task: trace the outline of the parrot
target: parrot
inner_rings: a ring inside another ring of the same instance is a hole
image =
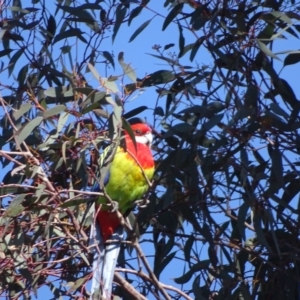
[[[152,179],[154,174],[154,160],[151,150],[151,146],[153,139],[152,130],[150,126],[140,118],[133,118],[128,121],[134,134],[135,143],[127,131],[124,131],[124,142],[119,145],[116,150],[107,173],[104,180],[104,189],[110,199],[118,203],[118,210],[124,217],[133,207],[135,201],[140,199],[146,193],[149,188],[149,183]],[[120,222],[117,211],[113,211],[107,204],[107,199],[103,196],[96,200],[94,211],[94,222],[92,223],[90,235],[90,242],[93,258],[93,263],[92,268],[93,274],[90,300],[107,299],[111,299],[112,288],[114,273],[124,233],[124,229]],[[100,169],[105,157],[110,151],[108,146],[99,157],[99,165]],[[95,191],[101,191],[98,179],[92,190]],[[113,241],[106,244],[107,240]]]

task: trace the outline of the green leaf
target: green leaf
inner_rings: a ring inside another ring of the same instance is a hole
[[[19,194],[27,192],[28,194],[28,191],[33,192],[34,190],[34,188],[32,187],[23,187],[17,186],[19,187],[13,186],[4,186],[0,187],[0,195],[11,194]],[[8,174],[12,173],[11,172],[10,170]],[[6,183],[4,180],[3,181]]]
[[[298,53],[293,53],[289,54],[285,57],[283,65],[286,66],[288,65],[292,65],[298,63],[300,60],[300,52],[296,52]]]
[[[179,23],[178,22],[179,36],[179,52],[178,56],[181,57],[183,55],[185,44],[185,39],[182,32],[183,32],[183,30],[182,25],[181,27]]]
[[[202,129],[206,131],[208,131],[218,124],[223,119],[224,115],[224,112],[223,114],[219,114],[215,115],[206,122],[203,124]]]
[[[45,120],[46,119],[50,117],[54,116],[60,113],[66,109],[66,106],[64,105],[58,105],[56,106],[55,106],[48,110],[43,112],[43,116]]]
[[[264,43],[257,39],[256,42],[257,40],[257,44],[261,51],[265,53],[266,55],[278,60],[281,61],[281,59],[274,54],[265,44],[266,43]]]
[[[108,60],[113,67],[114,69],[115,67],[114,60],[111,54],[107,51],[103,51],[102,54],[105,58],[106,59]]]
[[[128,119],[129,119],[135,116],[148,109],[148,107],[146,106],[140,106],[130,111],[123,115],[123,118]]]
[[[0,57],[9,55],[10,52],[15,51],[12,49],[3,49],[5,50],[1,50],[0,53]]]
[[[143,8],[143,6],[139,6],[135,8],[134,8],[131,13],[128,19],[128,25],[129,27],[133,19],[139,15]]]
[[[71,51],[72,47],[70,46],[63,46],[60,48],[63,54],[69,53]]]
[[[152,20],[152,18],[150,19],[149,20],[144,22],[132,35],[129,40],[129,43],[133,41],[145,28],[149,25]]]
[[[90,63],[88,63],[88,67],[90,71],[96,80],[99,81],[100,79],[100,75],[94,66]]]
[[[267,13],[266,13],[261,16],[261,18],[268,21],[269,20],[275,21],[275,19],[278,20],[280,19],[281,20],[288,24],[292,24],[290,17],[288,17],[286,13],[283,13],[279,11],[275,11]]]
[[[218,101],[212,101],[214,102],[210,102],[206,107],[207,113],[206,111],[203,115],[210,118],[214,115],[224,110],[225,109],[225,105],[222,103]],[[205,111],[205,107],[202,107],[202,110]]]
[[[190,61],[192,62],[194,59],[200,47],[205,40],[205,37],[200,37],[192,46],[190,56]]]
[[[133,82],[136,82],[137,77],[135,72],[132,67],[124,62],[124,52],[120,52],[118,56],[118,60],[123,70],[124,74],[128,76]]]
[[[172,131],[183,133],[187,133],[193,131],[194,131],[195,127],[188,123],[181,123],[177,124],[171,127]]]
[[[241,282],[239,288],[239,289],[241,292],[241,293],[238,297],[238,299],[245,300],[252,300],[253,298],[249,291],[249,286],[247,285],[243,282]]]
[[[8,76],[10,77],[18,60],[22,55],[24,53],[24,49],[19,49],[21,50],[16,51],[9,61],[8,72],[9,75]]]
[[[22,9],[21,4],[19,1],[14,1],[13,4],[14,5],[7,8],[13,12],[17,12],[25,15],[26,14],[30,13],[30,10],[26,9]],[[16,17],[19,14],[15,14]]]
[[[277,103],[271,103],[270,105],[270,109],[276,114],[280,116],[281,116],[287,120],[289,119],[289,114],[282,109]]]
[[[69,141],[65,141],[62,145],[62,149],[61,151],[63,160],[65,164],[67,163],[67,159],[66,154],[67,146],[69,146]]]
[[[274,83],[275,88],[276,86],[276,91],[280,94],[283,100],[290,104],[292,108],[298,108],[299,106],[299,102],[294,92],[289,83],[285,80],[281,78],[277,78],[277,79]]]
[[[155,107],[154,111],[154,115],[158,115],[163,117],[164,116],[164,112],[162,107],[158,106],[156,107]]]
[[[190,260],[192,247],[194,243],[195,239],[193,235],[190,235],[186,242],[184,246],[184,252],[185,260],[190,266]]]
[[[245,94],[245,99],[244,103],[248,110],[249,108],[249,114],[251,114],[251,109],[256,108],[257,106],[257,102],[259,98],[259,94],[258,89],[255,85],[251,84],[249,84],[248,88]]]
[[[274,173],[276,179],[276,183],[278,187],[282,187],[284,185],[283,172],[282,156],[280,151],[278,148],[274,148],[271,155],[272,165],[272,170]]]
[[[66,208],[80,205],[81,204],[85,204],[87,203],[87,199],[85,198],[77,198],[73,200],[69,200],[59,205],[59,207],[64,208]]]
[[[300,183],[298,179],[295,179],[287,185],[285,189],[278,207],[277,212],[278,215],[281,215],[285,208],[289,209],[288,206],[288,205],[294,198],[299,192],[299,185]]]
[[[4,216],[7,217],[14,217],[18,215],[22,212],[23,212],[25,208],[21,205],[23,201],[27,195],[28,194],[21,194],[16,197],[15,197],[8,207],[6,211],[4,212]]]
[[[209,299],[210,291],[208,287],[207,286],[201,287],[200,286],[200,279],[201,275],[200,274],[195,277],[195,278],[192,285],[192,289],[195,297],[195,299],[200,300],[207,300]]]
[[[56,29],[56,23],[55,18],[51,15],[50,14],[47,24],[48,22],[47,27],[47,33],[49,40],[52,40],[55,35]]]
[[[172,71],[164,70],[160,70],[148,75],[144,78],[143,78],[141,83],[141,87],[149,87],[155,85],[166,83],[167,83],[174,80],[176,78],[173,72]]]
[[[253,220],[253,224],[255,229],[255,232],[257,236],[258,241],[260,242],[262,246],[266,247],[270,254],[272,254],[272,252],[271,248],[268,243],[266,239],[264,231],[262,228],[262,220],[260,214],[260,213],[255,211],[254,214]]]
[[[75,7],[59,5],[57,5],[57,7],[68,13],[77,17],[76,19],[74,18],[69,18],[71,17],[66,18],[66,20],[78,22],[84,22],[90,24],[94,24],[95,21],[91,14],[84,9],[79,6]]]
[[[124,130],[128,133],[130,137],[133,142],[135,148],[135,150],[137,146],[136,145],[136,141],[135,136],[131,127],[131,126],[128,121],[124,118],[122,118],[122,126]]]
[[[174,279],[175,283],[180,284],[184,284],[188,282],[194,274],[195,273],[204,269],[208,268],[208,267],[210,264],[210,260],[204,260],[202,261],[197,263],[192,266],[187,273],[186,272],[183,276]]]
[[[87,106],[85,104],[85,106],[81,111],[82,115],[83,115],[95,110],[96,109],[98,109],[100,105],[100,104],[96,102],[92,104]]]
[[[245,224],[244,224],[246,220],[247,213],[249,209],[249,204],[246,202],[244,202],[240,207],[238,213],[238,218],[237,225],[239,232],[240,236],[244,241],[246,240],[245,229]]]
[[[27,76],[28,71],[29,67],[29,65],[26,65],[22,67],[18,74],[17,79],[20,85],[23,85]]]
[[[97,102],[99,107],[101,103],[102,104],[104,105],[109,103],[106,100],[107,93],[103,91],[101,92],[95,92],[96,90],[88,88],[77,88],[74,90],[78,91],[82,92],[82,93],[87,95],[86,100],[85,98],[84,102],[79,106],[83,108],[92,103],[93,104]],[[85,93],[88,92],[87,94]],[[84,90],[86,91],[83,91]]]
[[[119,90],[115,82],[115,80],[111,80],[114,78],[101,78],[101,85],[106,89],[107,93],[111,93],[115,94],[119,92]],[[106,101],[109,101],[109,98],[106,98]]]
[[[97,90],[94,89],[89,87],[78,87],[73,89],[75,90],[73,91],[80,93],[85,94],[83,95],[90,96],[92,94],[96,93]],[[104,93],[104,97],[106,94],[107,93]]]
[[[120,4],[117,8],[116,11],[116,20],[115,25],[113,29],[112,40],[113,43],[114,41],[116,36],[121,25],[122,24],[126,14],[127,10],[128,9],[124,6]]]
[[[173,43],[169,43],[171,44],[168,44],[164,46],[164,50],[168,50],[170,48],[175,46],[175,44]]]
[[[83,32],[78,28],[71,28],[71,29],[64,31],[55,36],[52,43],[54,44],[62,40],[65,40],[70,37],[82,37]]]
[[[274,32],[275,27],[274,24],[270,24],[270,23],[257,35],[257,39],[268,40],[271,38]],[[269,42],[265,42],[266,44]]]
[[[82,287],[85,283],[86,282],[86,278],[82,277],[84,278],[80,278],[78,279],[74,282],[72,282],[71,287],[67,292],[67,293],[71,293]]]
[[[166,18],[163,24],[162,30],[164,31],[168,26],[177,16],[182,10],[184,5],[184,3],[179,3],[181,4],[177,4],[170,12]]]
[[[73,91],[71,87],[63,86],[59,86],[61,87],[51,87],[44,91],[45,96],[52,97],[52,98],[69,97],[73,96]]]
[[[155,271],[156,271],[155,274],[157,277],[158,279],[160,274],[163,271],[167,265],[172,261],[175,256],[177,252],[178,251],[175,251],[171,253],[161,261],[160,262],[158,266]]]
[[[16,135],[17,140],[20,145],[31,133],[32,133],[34,129],[40,125],[43,120],[43,117],[36,117],[36,118],[27,123]]]
[[[26,24],[22,24],[22,26],[20,23],[20,27],[21,27],[25,30],[31,30],[39,24],[40,22],[41,21],[37,20]]]
[[[153,57],[163,60],[167,62],[172,66],[177,65],[175,66],[179,66],[178,62],[177,62],[174,60],[167,57],[162,56],[162,55],[160,56],[148,53],[147,54],[152,56]]]
[[[33,280],[32,274],[30,270],[26,267],[24,267],[20,268],[20,260],[23,260],[24,261],[24,265],[27,265],[26,261],[24,257],[19,256],[18,259],[19,260],[16,265],[18,266],[18,270],[22,276],[22,277],[26,279],[26,281],[30,284]]]
[[[26,104],[22,104],[19,110],[15,111],[13,111],[13,116],[15,120],[17,120],[26,113],[32,108],[32,104],[30,103],[24,103]]]

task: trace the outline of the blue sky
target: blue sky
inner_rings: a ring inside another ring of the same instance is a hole
[[[163,49],[166,44],[175,43],[175,47],[164,52],[167,53],[178,52],[178,38],[179,40],[178,28],[176,24],[170,24],[166,30],[162,33],[162,27],[164,19],[168,12],[163,6],[164,1],[150,1],[149,6],[152,10],[144,9],[141,15],[134,19],[130,27],[125,24],[121,26],[113,45],[111,42],[111,37],[107,34],[108,38],[101,44],[101,50],[105,51],[114,52],[115,58],[116,70],[111,68],[105,71],[102,64],[96,65],[97,70],[102,76],[119,75],[123,72],[121,67],[117,62],[118,53],[122,51],[125,53],[125,62],[130,64],[135,70],[138,77],[141,78],[152,72],[163,69],[172,70],[169,66],[161,60],[155,59],[146,53],[157,54],[153,49],[153,45],[161,45]],[[141,105],[147,105],[150,109],[141,114],[142,117],[146,117],[149,123],[153,123],[153,109],[156,103],[158,95],[155,91],[155,87],[145,89],[137,98],[137,93],[129,97],[125,106],[125,111],[129,111],[134,108]],[[160,280],[165,284],[176,285],[172,279],[181,276],[184,271],[184,264],[177,261],[175,269],[174,264],[169,265],[161,276]],[[193,63],[189,62],[189,54],[179,60],[182,65],[200,66],[205,65],[213,66],[213,60],[207,51],[203,48],[200,49]],[[299,93],[299,65],[285,67],[281,72],[281,76],[287,80],[294,89],[297,96]],[[294,37],[289,37],[288,41],[284,39],[275,42],[273,52],[276,53],[282,51],[300,49],[300,42]],[[129,43],[129,39],[136,29],[146,21],[152,19],[148,26],[133,42]],[[144,251],[149,257],[150,264],[152,262],[153,248],[146,243],[143,247]],[[100,86],[93,77],[91,73],[84,75],[91,85],[95,87]],[[38,299],[45,299],[45,294],[49,295],[49,300],[52,294],[48,293],[46,288],[38,292]],[[185,32],[186,45],[194,41],[194,37]],[[124,81],[118,81],[117,84],[120,90],[123,83],[131,83],[128,78],[124,76]],[[49,0],[48,11],[54,13],[55,7]],[[22,7],[32,6],[31,1],[22,1]],[[165,106],[165,98],[158,98],[161,107]],[[276,61],[276,66],[279,71],[283,62]],[[222,223],[222,214],[217,214],[218,220]],[[82,55],[80,46],[77,50],[78,57]],[[285,55],[277,55],[283,60]],[[203,255],[205,260],[206,251],[202,250],[205,255]],[[188,233],[192,228],[187,228]],[[5,96],[5,90],[1,92]],[[225,94],[218,96],[225,97]],[[200,99],[196,99],[200,103]],[[143,239],[147,239],[146,235]]]

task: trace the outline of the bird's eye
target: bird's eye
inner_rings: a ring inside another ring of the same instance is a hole
[[[137,134],[141,134],[142,133],[141,130],[135,130],[136,135]]]

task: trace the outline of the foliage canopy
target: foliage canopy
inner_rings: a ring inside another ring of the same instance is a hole
[[[87,200],[96,195],[88,190],[95,179],[98,153],[109,141],[118,142],[121,127],[128,128],[127,118],[145,113],[152,115],[148,120],[156,129],[154,151],[157,169],[154,182],[149,192],[127,220],[128,234],[120,257],[115,282],[114,294],[125,299],[260,299],[299,299],[300,262],[299,257],[300,202],[299,195],[300,103],[293,88],[282,74],[282,68],[291,68],[300,61],[300,51],[296,48],[275,53],[279,41],[298,41],[300,29],[299,5],[293,0],[223,1],[166,0],[160,8],[155,0],[59,1],[54,4],[47,1],[32,0],[30,6],[25,7],[20,0],[3,1],[0,13],[1,107],[0,161],[4,172],[1,186],[0,239],[0,295],[15,299],[30,299],[43,286],[48,286],[54,298],[89,299],[88,283],[91,277],[90,259],[88,247],[88,233],[92,218],[87,209]],[[146,38],[147,27],[156,22],[160,24],[162,30],[156,35],[164,35],[171,26],[177,34],[169,44],[157,45],[153,34],[153,48],[147,59],[165,63],[164,69],[153,69],[140,79],[134,62],[128,63],[122,51],[115,57],[107,45],[119,38],[119,29],[130,26],[129,42],[137,43]],[[144,90],[146,98],[154,86],[157,97],[142,105],[138,98],[134,110],[126,109],[128,101]],[[210,61],[201,61],[202,53],[209,53]],[[150,255],[144,255],[145,249],[154,249]],[[176,270],[177,278],[170,276],[170,270]],[[114,70],[121,67],[121,76]],[[138,27],[133,19],[142,21]]]

